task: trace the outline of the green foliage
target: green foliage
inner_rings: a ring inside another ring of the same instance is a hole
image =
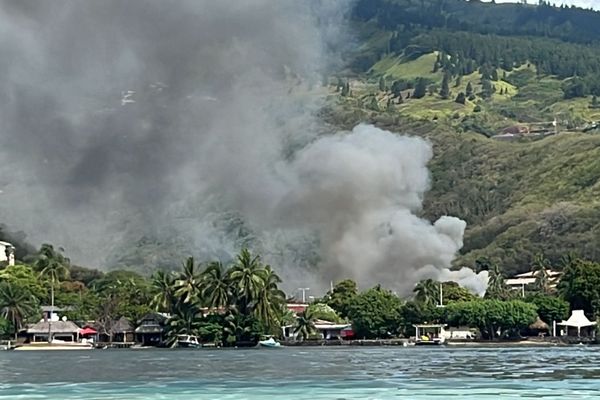
[[[402,303],[400,299],[390,291],[378,286],[361,293],[357,295],[349,310],[349,316],[352,322],[357,337],[372,338],[377,338],[388,337],[397,333],[400,323],[400,310]]]
[[[545,322],[550,325],[555,321],[559,322],[568,318],[569,314],[569,303],[560,298],[552,296],[540,294],[530,296],[525,299],[526,302],[533,304],[537,307],[537,312],[540,318]]]
[[[478,300],[476,301],[450,303],[447,308],[447,320],[449,324],[456,326],[461,326],[463,325],[477,327],[481,333],[483,338],[492,339],[507,337],[518,335],[519,331],[526,328],[537,319],[536,306],[519,300],[506,301],[494,300]]]
[[[466,288],[462,287],[456,282],[449,281],[447,282],[443,282],[442,286],[443,288],[443,304],[446,305],[452,302],[471,301],[478,299],[478,297]]]
[[[10,322],[15,339],[19,330],[23,328],[25,321],[29,318],[39,314],[39,305],[35,298],[27,288],[6,281],[0,282],[0,317]]]
[[[386,91],[387,89],[385,81],[385,79],[382,75],[379,80],[378,86],[380,91]]]
[[[443,77],[439,94],[444,99],[448,99],[450,96],[450,90],[449,85],[450,75],[449,73],[445,73]]]
[[[593,317],[600,315],[600,263],[591,262],[578,259],[571,262],[564,270],[558,286],[559,291],[565,299],[570,303],[571,309],[583,309],[588,316]]]
[[[473,86],[471,82],[468,82],[467,86],[466,87],[466,96],[469,97],[473,95],[474,93],[474,91]]]
[[[203,319],[198,325],[198,334],[203,342],[208,342],[212,343],[221,344],[223,340],[223,323],[222,318],[214,318],[214,316],[208,316]]]
[[[340,282],[335,285],[332,291],[330,291],[326,294],[325,299],[326,304],[328,305],[339,314],[341,318],[347,318],[350,311],[350,307],[358,293],[357,283],[352,280],[348,279]]]
[[[0,338],[4,338],[10,336],[14,329],[11,324],[8,320],[2,317],[0,317]]]
[[[427,91],[427,80],[423,78],[418,78],[416,82],[415,88],[413,93],[412,98],[419,99],[424,97]]]
[[[34,272],[30,266],[20,264],[13,266],[8,266],[4,269],[0,271],[0,282],[7,282],[14,286],[19,287],[28,291],[34,296],[41,301],[45,301],[48,295],[48,291],[40,282],[38,274]]]
[[[427,306],[435,305],[439,304],[440,298],[440,283],[431,279],[429,279],[418,282],[413,291],[415,294],[415,301],[420,304]]]
[[[488,282],[488,286],[485,295],[485,299],[493,299],[506,300],[512,297],[510,292],[505,283],[505,278],[500,270],[499,266],[495,264],[489,269]]]
[[[313,318],[316,319],[324,320],[336,323],[340,323],[343,322],[343,318],[340,317],[333,308],[326,304],[322,303],[313,303],[308,306],[308,314],[312,315]]]
[[[228,307],[231,301],[232,291],[228,277],[225,268],[221,262],[211,262],[203,273],[202,287],[203,285],[202,296],[208,306],[213,308]]]
[[[466,98],[465,93],[461,92],[460,91],[455,100],[455,102],[463,105],[467,104],[466,103]]]
[[[299,340],[306,340],[310,338],[314,333],[316,329],[315,324],[317,317],[313,314],[311,309],[307,308],[301,313],[297,315],[296,321],[294,327],[294,332]]]

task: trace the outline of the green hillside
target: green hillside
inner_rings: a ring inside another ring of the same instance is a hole
[[[423,215],[432,220],[446,214],[466,219],[468,225],[463,252],[455,264],[474,266],[483,262],[498,263],[507,274],[529,270],[532,259],[541,252],[558,267],[564,255],[573,252],[590,259],[600,261],[600,180],[600,136],[596,126],[600,118],[599,85],[600,69],[600,13],[562,7],[482,4],[477,2],[445,1],[376,0],[358,2],[354,23],[355,33],[364,43],[348,59],[355,72],[350,75],[338,75],[325,116],[344,128],[364,119],[397,132],[424,135],[434,144],[435,155],[431,164],[432,190],[427,194]],[[347,82],[348,90],[344,91],[339,82]],[[529,24],[535,16],[538,25]]]

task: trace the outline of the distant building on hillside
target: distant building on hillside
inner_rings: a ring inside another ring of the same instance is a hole
[[[512,278],[506,279],[505,284],[511,289],[518,290],[524,293],[527,286],[532,285],[536,282],[536,272],[532,271],[516,275]],[[548,277],[548,283],[550,288],[552,289],[556,288],[562,272],[549,269],[546,269],[546,273]]]
[[[0,241],[0,262],[7,262],[9,266],[11,266],[15,265],[15,260],[14,255],[15,249],[13,245],[11,243]]]

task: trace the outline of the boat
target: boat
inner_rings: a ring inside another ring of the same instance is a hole
[[[258,342],[259,346],[270,348],[281,347],[281,344],[272,337],[269,337],[269,338],[265,340],[261,340]]]
[[[90,350],[94,349],[93,343],[87,342],[72,342],[55,339],[50,342],[35,342],[22,345],[14,348],[15,351],[24,351],[47,350]]]
[[[177,335],[176,347],[181,348],[201,348],[202,346],[200,342],[199,341],[197,336],[189,335]]]
[[[418,346],[429,345],[441,345],[445,344],[445,340],[444,329],[445,325],[441,324],[416,324],[412,326],[414,326],[416,331],[415,340],[414,344]]]

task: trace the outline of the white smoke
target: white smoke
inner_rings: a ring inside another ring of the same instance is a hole
[[[417,215],[422,205],[423,197],[429,186],[428,163],[432,156],[431,146],[421,138],[398,135],[369,125],[358,125],[352,132],[323,137],[300,151],[289,167],[289,190],[279,204],[278,212],[287,224],[305,227],[317,233],[321,241],[323,270],[332,277],[349,276],[366,285],[382,283],[404,293],[408,293],[419,279],[432,278],[457,281],[479,293],[485,288],[486,274],[476,275],[472,270],[450,271],[451,263],[462,244],[466,223],[458,218],[443,216],[433,224]]]

